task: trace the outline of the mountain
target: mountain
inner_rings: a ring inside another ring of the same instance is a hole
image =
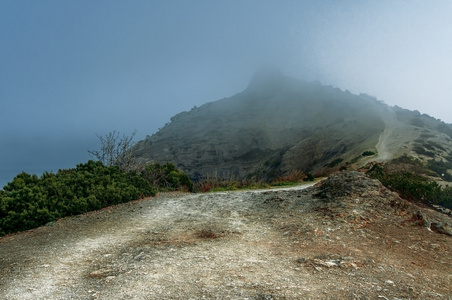
[[[316,175],[327,174],[337,169],[354,168],[370,160],[382,161],[406,153],[426,161],[435,159],[447,166],[452,163],[452,126],[424,114],[386,105],[374,97],[364,94],[358,95],[316,82],[307,82],[285,76],[277,70],[264,68],[254,74],[247,88],[234,96],[205,104],[174,116],[171,121],[156,133],[137,143],[133,153],[138,163],[172,161],[194,180],[210,176],[239,179],[248,178],[269,180],[296,170],[312,173]]]

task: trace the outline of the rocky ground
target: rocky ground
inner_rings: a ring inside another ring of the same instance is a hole
[[[452,299],[452,238],[447,223],[452,221],[447,215],[406,202],[380,184],[356,171],[332,176],[313,187],[277,190],[244,191],[201,194],[170,193],[74,217],[66,218],[42,228],[0,238],[0,299]]]

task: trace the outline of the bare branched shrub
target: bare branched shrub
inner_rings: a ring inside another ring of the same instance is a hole
[[[223,178],[219,177],[217,173],[211,175],[207,175],[205,178],[198,181],[195,186],[195,190],[199,192],[220,191],[229,191],[234,190],[247,189],[268,188],[269,186],[266,182],[257,180],[247,179],[237,180],[234,175],[231,175],[230,178]]]
[[[136,134],[136,130],[129,136],[123,134],[121,137],[120,133],[115,130],[103,136],[96,134],[99,139],[100,145],[100,150],[88,150],[88,153],[94,158],[100,161],[107,166],[118,166],[122,170],[128,171],[136,168],[136,164],[133,158],[131,149],[136,144],[133,141],[133,139]]]
[[[273,181],[273,183],[290,182],[300,182],[305,181],[308,177],[308,175],[303,172],[299,170],[293,170],[291,171],[285,175],[278,178]]]

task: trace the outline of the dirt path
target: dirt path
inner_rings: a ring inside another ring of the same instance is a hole
[[[388,126],[386,126],[386,127],[381,135],[380,134],[379,140],[376,146],[376,147],[378,154],[377,161],[386,161],[391,159],[393,155],[392,154],[388,149],[388,141],[392,133],[392,129],[388,128]]]
[[[393,156],[394,151],[390,147],[390,143],[396,143],[396,138],[394,135],[395,132],[399,131],[402,125],[397,119],[394,112],[384,114],[385,128],[383,132],[380,136],[379,140],[376,146],[378,153],[377,161],[385,161],[390,160]]]
[[[358,204],[328,205],[312,196],[313,189],[292,188],[287,190],[246,191],[204,194],[162,194],[154,198],[134,202],[79,216],[63,219],[51,226],[0,238],[0,299],[308,299],[399,298],[447,299],[452,296],[452,255],[450,238],[416,227],[407,227],[397,214],[387,215],[384,219],[371,221],[371,212],[357,209]],[[344,217],[331,218],[339,207]],[[354,223],[350,223],[349,216],[357,217]],[[374,212],[374,217],[382,215]]]
[[[389,113],[382,114],[383,119],[385,123],[385,128],[379,138],[376,148],[378,153],[378,157],[374,160],[381,162],[382,161],[387,161],[393,158],[393,156],[398,154],[401,152],[406,152],[407,146],[410,142],[414,140],[418,137],[418,133],[415,131],[408,125],[403,123],[398,120],[396,115],[393,111]]]

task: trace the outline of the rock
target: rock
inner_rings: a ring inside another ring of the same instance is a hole
[[[132,259],[136,260],[142,260],[144,256],[144,252],[141,252]]]
[[[306,258],[302,257],[301,257],[297,259],[297,262],[300,263],[305,263],[306,262]]]
[[[394,285],[394,282],[391,280],[387,280],[386,279],[385,284],[391,285]]]
[[[420,212],[422,211],[417,211],[417,212],[413,214],[412,219],[415,223],[415,224],[429,228],[431,227],[431,223],[427,218],[424,213]]]
[[[443,234],[450,236],[452,236],[452,230],[448,229],[448,224],[446,223],[440,223],[432,222],[430,226],[430,229],[435,232]]]
[[[319,187],[316,196],[325,200],[332,200],[346,196],[352,197],[356,196],[363,197],[372,197],[379,196],[384,187],[376,180],[368,177],[362,173],[355,171],[350,171],[352,172],[338,173],[330,176],[325,180],[322,183]],[[354,198],[355,204],[360,204],[363,199]]]
[[[94,271],[89,274],[90,277],[93,278],[100,278],[109,276],[110,274],[113,270],[109,269],[101,269]]]

